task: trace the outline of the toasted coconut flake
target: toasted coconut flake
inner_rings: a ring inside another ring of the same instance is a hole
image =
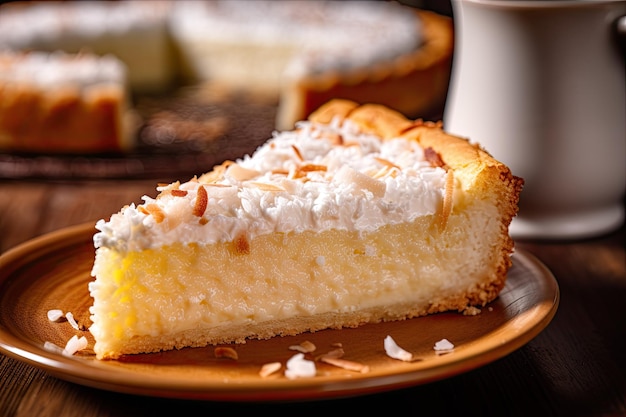
[[[60,320],[64,315],[63,311],[59,309],[52,309],[47,312],[47,316],[49,321],[56,322]]]
[[[401,170],[401,168],[397,165],[386,159],[378,157],[377,157],[373,159],[377,160],[376,161],[389,168],[395,168],[399,170]]]
[[[385,166],[383,167],[377,171],[368,172],[367,174],[371,176],[372,178],[377,179],[383,178],[388,172],[388,167]]]
[[[293,345],[289,347],[290,350],[294,350],[303,353],[311,353],[315,351],[316,349],[316,345],[309,341],[305,341],[297,345]]]
[[[337,146],[343,145],[344,140],[342,135],[336,132],[324,131],[319,131],[319,135],[315,137],[318,139],[325,139],[327,140],[334,145]]]
[[[282,367],[281,363],[279,362],[270,362],[272,363],[267,363],[262,366],[260,372],[259,370],[259,375],[263,378],[265,378],[279,371]]]
[[[272,192],[281,191],[286,191],[285,189],[279,186],[273,184],[258,182],[254,182],[253,181],[246,183],[248,184],[257,188],[258,188],[263,191],[268,191]]]
[[[297,157],[300,161],[304,161],[304,159],[300,151],[295,145],[291,145]]]
[[[289,379],[312,377],[316,375],[317,370],[314,362],[309,360],[305,359],[303,353],[297,353],[288,360],[286,364],[285,376]]]
[[[307,173],[298,169],[294,169],[289,172],[288,177],[290,179],[302,179],[306,178]]]
[[[358,362],[344,359],[340,358],[336,358],[323,355],[320,359],[322,362],[338,367],[348,370],[362,373],[366,373],[370,370],[369,366]]]
[[[67,343],[63,351],[63,355],[70,356],[74,355],[75,353],[84,349],[88,346],[88,342],[85,336],[79,337],[74,334]]]
[[[178,190],[180,186],[180,181],[176,181],[169,184],[159,183],[157,187],[157,190],[162,191],[169,191]]]
[[[213,170],[202,175],[198,180],[200,183],[205,184],[214,183],[222,179],[223,179],[225,171],[226,171],[227,167],[235,162],[227,160],[220,165],[214,167]]]
[[[429,147],[428,147],[424,149],[424,156],[426,160],[427,161],[434,167],[445,167],[446,165],[442,159],[439,153],[434,150],[433,148]]]
[[[241,233],[241,234],[237,236],[233,242],[234,243],[234,247],[235,253],[242,255],[249,254],[251,250],[250,245],[250,243],[245,233]]]
[[[261,174],[259,173],[261,172],[243,167],[238,164],[234,163],[235,164],[230,165],[226,171],[227,174],[238,181],[247,181],[257,177]]]
[[[214,183],[207,183],[203,185],[209,187],[223,188],[227,188],[232,187],[234,186],[230,184]]]
[[[183,197],[187,195],[188,193],[186,190],[174,189],[172,191],[171,189],[171,194],[176,197]]]
[[[365,174],[355,170],[345,165],[339,170],[335,176],[335,180],[342,182],[350,182],[355,183],[358,188],[364,190],[371,192],[375,197],[380,198],[384,197],[386,190],[386,184]]]
[[[276,170],[272,170],[271,173],[277,175],[288,175],[289,173],[289,171],[284,169],[274,169]]]
[[[79,326],[75,319],[72,312],[67,312],[65,315],[66,319],[75,330],[80,330]]]
[[[324,135],[324,137],[328,138],[333,144],[338,145],[342,145],[344,144],[344,140],[342,135],[338,133],[334,133],[326,132]]]
[[[446,177],[445,192],[443,201],[442,210],[439,223],[439,230],[441,231],[445,229],[449,217],[452,212],[453,204],[454,182],[455,184],[454,174],[454,170],[448,170]]]
[[[323,171],[323,172],[327,171],[327,167],[326,165],[316,164],[306,164],[298,168],[300,171],[305,172]]]
[[[445,339],[439,340],[441,341],[436,342],[433,348],[436,352],[438,355],[449,353],[453,351],[455,347],[451,342],[444,338]]]
[[[224,358],[234,360],[238,360],[238,354],[236,350],[231,347],[216,347],[214,350],[214,354],[216,358]]]
[[[148,214],[152,215],[156,222],[157,223],[161,223],[165,218],[165,214],[163,211],[157,204],[152,203],[147,205],[146,204],[145,208],[148,213]]]
[[[206,210],[208,202],[208,195],[206,189],[202,185],[198,187],[197,192],[196,200],[193,211],[193,214],[198,217],[202,217]]]
[[[384,340],[384,348],[387,355],[392,358],[408,362],[413,361],[413,355],[399,346],[392,337],[388,335]]]
[[[338,347],[334,349],[317,357],[316,360],[320,360],[323,358],[333,358],[337,359],[343,357],[345,353],[343,349],[344,348]]]

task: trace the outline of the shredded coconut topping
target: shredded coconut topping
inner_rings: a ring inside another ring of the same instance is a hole
[[[303,121],[293,131],[276,133],[251,156],[246,156],[236,161],[227,161],[209,173],[184,183],[177,182],[156,188],[160,193],[155,199],[144,195],[141,206],[129,205],[108,220],[97,221],[94,243],[96,247],[108,247],[120,251],[137,251],[174,243],[212,243],[238,240],[249,242],[256,236],[278,232],[282,233],[311,231],[320,232],[333,229],[363,232],[371,232],[384,225],[412,221],[421,216],[432,215],[441,210],[445,193],[447,172],[441,167],[434,167],[424,156],[424,151],[417,142],[401,138],[386,140],[360,132],[357,126],[349,121],[324,125]],[[344,139],[339,145],[335,140],[338,135]]]
[[[37,51],[25,53],[5,51],[0,47],[0,80],[33,84],[37,86],[54,86],[58,88],[69,85],[79,84],[84,87],[94,85],[115,85],[126,82],[127,68],[120,60],[111,55],[100,56],[88,53],[76,54],[69,54],[59,51],[50,53]]]
[[[171,26],[178,35],[206,40],[229,42],[233,39],[244,39],[258,46],[279,44],[284,49],[292,49],[298,52],[286,72],[288,76],[297,76],[303,73],[316,73],[332,68],[346,69],[369,65],[392,58],[417,48],[422,43],[420,26],[413,15],[404,8],[389,2],[354,1],[344,2],[328,1],[308,2],[304,8],[299,0],[261,1],[230,0],[205,3],[194,1],[182,2],[172,10]],[[355,48],[354,39],[360,39],[359,47]]]

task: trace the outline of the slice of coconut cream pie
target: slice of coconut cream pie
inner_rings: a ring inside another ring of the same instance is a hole
[[[90,292],[93,299],[91,328],[98,358],[116,358],[120,355],[226,343],[242,343],[249,338],[261,339],[331,328],[336,329],[453,310],[472,314],[496,298],[505,283],[513,246],[507,227],[515,214],[523,181],[477,146],[445,133],[439,125],[410,120],[384,107],[336,100],[328,103],[291,131],[277,133],[251,156],[225,163],[200,177],[159,187],[157,198],[145,197],[142,205],[125,207],[107,221],[98,221],[94,242],[97,249]]]

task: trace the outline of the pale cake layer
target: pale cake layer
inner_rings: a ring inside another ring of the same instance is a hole
[[[444,231],[438,232],[438,216],[423,217],[412,223],[386,226],[374,232],[361,235],[334,230],[316,234],[312,232],[266,235],[257,237],[242,247],[235,244],[221,243],[210,245],[178,245],[122,255],[110,250],[99,250],[95,271],[99,283],[91,288],[96,301],[92,311],[100,319],[89,329],[98,341],[97,350],[99,357],[115,357],[119,355],[234,342],[240,343],[249,338],[265,339],[278,335],[290,335],[329,328],[354,327],[366,323],[408,318],[448,310],[462,311],[471,306],[483,306],[494,299],[504,284],[503,272],[508,268],[507,258],[502,255],[503,242],[486,241],[484,236],[499,236],[500,226],[492,206],[474,202],[474,206],[464,206],[451,216]]]

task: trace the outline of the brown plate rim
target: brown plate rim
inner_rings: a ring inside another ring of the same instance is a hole
[[[213,379],[169,380],[167,372],[147,378],[145,373],[128,370],[108,361],[86,360],[80,357],[67,357],[43,348],[43,342],[35,343],[10,330],[0,317],[0,353],[29,364],[64,380],[95,388],[125,393],[151,396],[226,401],[257,401],[308,400],[361,395],[428,383],[458,375],[488,364],[513,352],[529,342],[548,326],[557,311],[560,295],[558,284],[551,271],[529,252],[518,250],[513,254],[513,267],[528,269],[526,279],[535,279],[542,293],[518,294],[518,298],[533,297],[542,300],[514,316],[498,328],[488,328],[480,338],[480,343],[470,343],[452,354],[438,355],[436,359],[423,364],[374,370],[366,374],[358,374],[350,378],[328,376],[290,380],[285,378],[263,379],[256,381],[229,382]],[[50,252],[67,249],[90,242],[95,230],[93,221],[49,233],[26,242],[0,255],[0,304],[4,296],[3,286],[9,285],[19,268],[32,262],[37,262]]]

